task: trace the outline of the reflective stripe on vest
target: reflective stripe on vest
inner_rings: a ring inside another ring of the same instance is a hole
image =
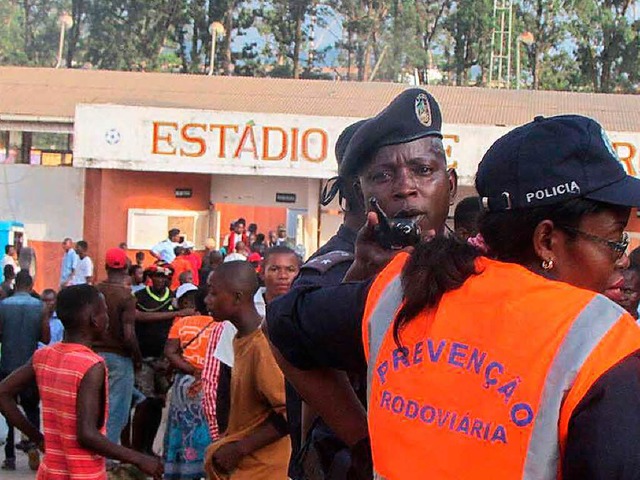
[[[369,349],[369,356],[367,372],[367,400],[371,395],[371,387],[379,350],[390,326],[391,326],[402,301],[403,294],[400,275],[396,275],[391,282],[388,283],[383,292],[371,315],[368,331]]]
[[[611,308],[611,301],[600,295],[596,295],[576,318],[566,335],[548,371],[526,456],[523,480],[552,479],[557,477],[560,454],[558,440],[558,428],[561,405],[565,395],[570,389],[578,373],[589,355],[620,317],[621,313]]]
[[[562,401],[573,384],[576,377],[589,355],[620,318],[622,312],[611,308],[611,301],[600,295],[596,295],[576,317],[557,351],[546,376],[524,464],[523,480],[549,480],[558,478],[560,453],[558,428]],[[391,333],[390,329],[403,299],[401,277],[399,273],[387,284],[369,318],[368,330],[369,354],[367,377],[367,399],[371,402],[372,384],[378,355],[386,335]],[[376,473],[376,478],[384,478]]]

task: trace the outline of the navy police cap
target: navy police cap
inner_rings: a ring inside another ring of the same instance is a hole
[[[442,118],[439,106],[433,96],[423,89],[417,88],[412,88],[406,90],[399,95],[381,112],[376,116],[365,121],[357,130],[349,142],[342,162],[339,168],[339,176],[351,176],[356,174],[369,163],[374,153],[379,149],[385,146],[407,143],[425,137],[431,136],[442,138],[441,128]]]
[[[532,122],[514,129],[496,141],[487,152],[479,165],[476,180],[476,188],[480,196],[483,207],[490,212],[557,204],[573,198],[585,198],[611,204],[631,207],[640,206],[640,180],[626,174],[610,141],[602,127],[593,119],[577,115],[563,115],[546,118],[537,116]]]

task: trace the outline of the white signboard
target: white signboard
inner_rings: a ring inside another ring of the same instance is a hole
[[[337,174],[337,166],[334,154],[335,143],[342,130],[359,118],[177,109],[110,105],[77,105],[75,118],[74,165],[81,167],[152,171],[281,176],[309,178],[329,178]],[[477,166],[483,155],[493,142],[514,127],[445,124],[443,128],[444,144],[450,166],[457,169],[461,185],[473,185]],[[628,173],[636,176],[640,171],[640,133],[609,132],[610,138]]]
[[[84,167],[109,168],[179,172],[190,172],[328,178],[335,175],[337,167],[333,153],[336,141],[343,128],[357,120],[345,117],[299,116],[293,115],[136,107],[112,105],[80,105],[76,107],[74,149],[74,165]]]

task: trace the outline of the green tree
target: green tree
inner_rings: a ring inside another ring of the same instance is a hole
[[[281,76],[290,70],[292,78],[299,78],[301,73],[300,57],[302,49],[310,37],[308,18],[316,15],[316,0],[273,0],[264,4],[263,15],[265,31],[274,41],[276,49],[274,53],[270,48],[264,52],[270,54],[275,53],[277,65],[285,68],[279,68],[276,73]]]
[[[413,73],[414,68],[426,65],[427,57],[422,47],[419,35],[418,20],[415,0],[394,0],[390,6],[391,11],[390,26],[386,26],[382,37],[384,57],[378,78],[390,81],[399,81],[405,73]]]
[[[120,70],[153,70],[159,68],[161,54],[177,17],[183,9],[182,1],[172,0],[93,0],[87,7],[86,22],[88,29],[86,41],[86,59],[98,68]]]
[[[390,4],[391,12],[390,22],[381,23],[380,31],[385,43],[374,42],[376,60],[380,59],[379,54],[382,46],[382,52],[391,51],[391,56],[384,60],[387,66],[387,76],[396,81],[404,74],[412,75],[416,70],[420,73],[423,80],[428,82],[428,69],[435,66],[434,56],[440,55],[446,44],[443,37],[444,32],[443,27],[451,5],[451,0],[430,1],[426,0],[396,0]]]
[[[347,79],[351,80],[353,76],[353,67],[357,67],[357,79],[361,81],[370,79],[372,69],[379,59],[384,49],[384,39],[387,33],[392,4],[391,0],[366,0],[362,1],[346,0],[332,0],[329,4],[342,20],[344,40],[338,43],[338,47],[346,54],[344,59],[347,69]]]
[[[78,51],[81,47],[81,31],[82,31],[86,15],[86,9],[88,4],[87,0],[71,0],[71,17],[73,22],[66,39],[66,62],[67,68],[73,67]]]
[[[565,50],[560,50],[545,57],[545,67],[540,73],[540,89],[551,90],[568,91],[579,90],[580,80],[581,75],[579,67],[571,53]]]
[[[561,49],[562,42],[566,41],[568,36],[568,21],[572,12],[573,0],[522,0],[516,17],[522,20],[515,24],[520,27],[514,36],[514,48],[526,48],[531,73],[532,89],[547,88],[540,83],[545,70],[550,64],[551,57]],[[521,46],[517,35],[528,31],[533,35],[534,43],[527,47]],[[553,73],[544,76],[548,79]]]
[[[449,53],[449,70],[453,70],[456,85],[466,85],[469,79],[469,69],[474,66],[480,67],[483,73],[489,62],[490,41],[493,22],[492,17],[492,2],[488,0],[460,0],[453,3],[452,10],[443,23],[444,27],[448,33],[451,40],[448,44],[453,46],[453,52]],[[447,47],[446,43],[443,48]]]
[[[174,18],[174,25],[172,29],[172,38],[176,44],[176,52],[183,73],[202,73],[208,61],[210,51],[211,35],[209,31],[210,20],[207,0],[187,0],[181,3],[180,8]]]
[[[24,23],[23,12],[17,2],[11,1],[7,2],[0,2],[0,64],[19,65],[23,65],[28,64],[28,59],[24,47],[22,32]]]
[[[575,53],[582,75],[582,84],[597,92],[611,92],[633,87],[633,80],[637,83],[640,66],[638,55],[638,21],[634,23],[629,14],[633,3],[632,0],[576,0],[576,9],[572,28],[576,44]]]
[[[441,0],[437,1],[429,0],[416,0],[416,10],[418,22],[418,33],[421,39],[421,45],[425,52],[427,59],[427,68],[432,67],[432,59],[434,47],[437,42],[442,29],[442,24],[448,14],[452,2],[449,0]]]
[[[329,4],[338,17],[342,18],[343,35],[344,39],[335,44],[342,54],[342,62],[346,67],[346,80],[352,80],[352,71],[354,64],[354,56],[356,48],[355,36],[357,35],[356,31],[358,26],[357,23],[359,16],[359,7],[360,3],[354,0],[330,0]]]
[[[224,34],[217,44],[216,51],[216,64],[221,66],[218,70],[227,75],[237,74],[250,76],[257,75],[264,75],[264,69],[262,63],[264,59],[259,58],[258,44],[255,40],[242,42],[235,40],[242,39],[253,26],[258,27],[259,20],[264,17],[263,10],[264,6],[262,2],[238,0],[225,0],[216,2],[209,0],[209,20],[222,23],[224,27]],[[234,43],[241,48],[234,47]]]
[[[0,26],[0,56],[3,62],[15,64],[41,66],[55,66],[58,48],[59,28],[58,21],[60,14],[67,10],[68,2],[63,0],[24,0],[20,1],[6,0],[0,3]]]

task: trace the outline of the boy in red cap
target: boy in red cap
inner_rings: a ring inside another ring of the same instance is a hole
[[[106,252],[105,265],[107,276],[106,280],[97,285],[97,289],[103,294],[107,305],[109,320],[108,327],[103,337],[93,345],[93,349],[104,359],[108,369],[109,395],[109,413],[107,425],[107,436],[113,443],[118,443],[122,432],[128,421],[134,386],[134,365],[139,365],[141,361],[141,356],[135,332],[136,301],[129,288],[125,284],[129,262],[124,250],[117,248],[111,248]]]

